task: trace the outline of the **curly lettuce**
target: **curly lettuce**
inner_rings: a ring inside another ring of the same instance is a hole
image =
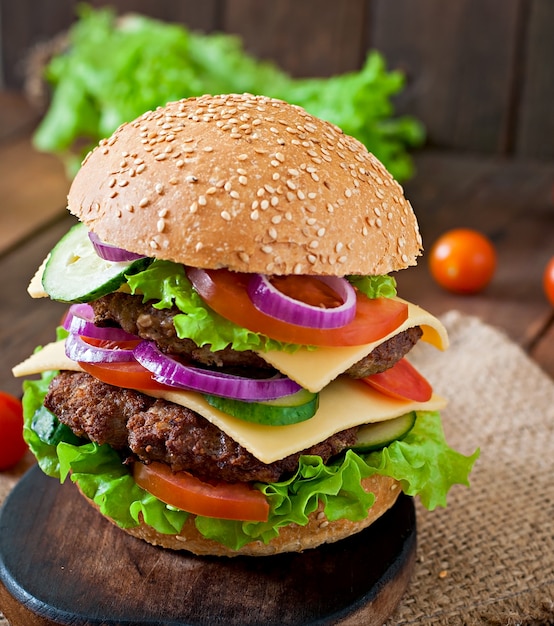
[[[370,52],[360,70],[326,78],[294,78],[271,63],[254,58],[246,52],[240,38],[229,34],[213,33],[207,35],[190,31],[183,25],[167,23],[134,13],[120,18],[109,8],[96,9],[81,3],[76,23],[68,31],[68,46],[52,58],[45,70],[45,78],[51,88],[50,105],[34,136],[34,143],[38,149],[58,154],[65,160],[69,176],[75,174],[84,155],[102,138],[110,135],[120,124],[133,120],[144,112],[178,99],[208,93],[251,93],[276,97],[304,107],[311,113],[336,124],[365,144],[398,180],[408,179],[413,173],[413,164],[409,149],[421,145],[424,139],[423,125],[411,116],[394,116],[393,98],[404,88],[404,75],[398,71],[388,71],[383,56],[376,51]]]
[[[306,525],[309,516],[322,500],[327,519],[334,520],[344,518],[354,521],[362,520],[374,501],[374,495],[365,491],[360,484],[362,478],[376,474],[392,477],[399,481],[406,494],[420,497],[422,504],[431,510],[439,506],[445,506],[447,493],[454,484],[469,485],[469,474],[479,454],[479,449],[467,457],[451,449],[445,441],[439,412],[418,412],[414,427],[404,438],[370,454],[359,454],[350,449],[325,465],[319,456],[302,456],[295,474],[285,480],[272,484],[256,483],[255,487],[265,494],[270,505],[269,519],[265,522],[244,522],[195,516],[195,525],[203,536],[216,540],[234,551],[252,541],[260,540],[266,543],[279,534],[280,528],[291,523]],[[55,444],[44,442],[32,427],[36,414],[41,408],[48,384],[54,374],[50,371],[37,381],[25,381],[23,402],[25,423],[24,437],[43,471],[63,482],[69,477],[99,508],[101,512],[123,528],[137,526],[141,517],[158,532],[171,534],[179,532],[190,514],[165,504],[138,486],[117,452],[108,446],[85,441],[74,443],[62,440]]]

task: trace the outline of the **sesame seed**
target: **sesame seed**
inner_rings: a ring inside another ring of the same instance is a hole
[[[165,230],[165,220],[163,219],[159,219],[157,223],[157,230],[160,234],[161,233]]]
[[[274,224],[278,224],[280,223],[282,219],[281,215],[276,215],[271,218],[271,222]]]
[[[142,163],[141,165],[140,163],[136,169],[136,173],[138,174],[141,174],[146,168],[146,166]]]
[[[115,198],[118,194],[119,193],[115,190],[113,190],[109,195],[110,198]]]
[[[250,258],[248,254],[246,252],[242,251],[241,250],[238,254],[239,257],[241,261],[245,262],[243,263],[248,263]]]
[[[352,195],[352,190],[348,188],[344,191],[344,195],[348,198],[350,198]]]
[[[117,184],[117,180],[115,178],[111,178],[109,182],[109,187],[112,188]]]
[[[231,221],[231,219],[232,219],[230,214],[228,211],[224,210],[220,214],[223,219],[227,221]]]
[[[142,208],[146,207],[149,203],[149,199],[146,197],[144,197],[140,200],[139,205]]]
[[[170,178],[168,182],[172,185],[177,185],[179,181],[178,180],[177,178],[173,177],[171,178]]]
[[[159,183],[155,185],[155,190],[158,195],[163,195],[164,191],[164,188],[162,184],[160,183]]]
[[[154,158],[158,161],[162,161],[166,159],[167,158],[167,154],[165,153],[159,153],[161,154],[157,154]]]
[[[203,243],[201,242],[197,242],[195,246],[195,251],[198,252],[203,248]]]
[[[242,175],[240,177],[239,175],[238,181],[240,184],[245,185],[248,183],[248,180],[246,176]]]
[[[235,199],[239,199],[240,197],[239,193],[235,190],[231,190],[229,193],[230,196]]]
[[[250,218],[254,221],[258,220],[259,216],[259,211],[257,210],[253,210],[250,215]]]
[[[260,205],[261,209],[265,211],[266,210],[268,209],[270,205],[268,200],[266,199],[265,199],[261,201]]]
[[[189,208],[189,212],[192,213],[196,213],[198,209],[198,203],[195,201],[194,201]]]
[[[278,239],[277,238],[277,232],[275,228],[271,227],[268,231],[269,236],[274,240]]]
[[[217,191],[217,187],[213,186],[207,189],[205,193],[207,194],[205,195],[214,195]]]
[[[301,263],[297,263],[294,267],[293,269],[293,273],[298,275],[303,273],[302,272],[303,267]]]
[[[190,183],[194,183],[198,182],[198,178],[197,177],[192,175],[188,175],[185,180]]]
[[[206,206],[207,202],[206,198],[204,195],[200,195],[198,198],[198,204],[201,206]]]
[[[309,262],[309,263],[313,265],[317,261],[317,257],[316,256],[312,254],[308,254],[307,258]]]
[[[268,245],[265,245],[261,247],[262,252],[266,253],[267,254],[271,253],[273,251],[273,247]]]
[[[121,180],[118,182],[118,186],[121,187],[126,187],[129,183],[129,181],[127,180]]]

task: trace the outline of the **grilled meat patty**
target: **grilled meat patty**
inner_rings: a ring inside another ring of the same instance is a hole
[[[207,346],[199,347],[191,339],[178,339],[172,318],[181,312],[175,307],[168,309],[155,309],[150,302],[143,303],[141,297],[119,292],[114,292],[91,303],[95,313],[95,323],[101,326],[119,326],[128,332],[139,336],[144,339],[155,341],[159,348],[165,353],[188,357],[192,360],[209,366],[272,369],[270,365],[253,351],[236,351],[230,348],[213,352]],[[421,327],[416,326],[400,333],[378,346],[372,352],[350,368],[346,373],[354,378],[362,378],[388,369],[409,352],[422,335]]]
[[[296,470],[300,454],[318,455],[325,461],[355,443],[357,428],[347,429],[305,450],[270,464],[264,464],[217,427],[193,411],[162,399],[156,399],[134,390],[124,389],[106,384],[85,373],[62,371],[51,381],[44,405],[77,435],[102,445],[106,443],[126,454],[132,453],[143,462],[160,461],[169,464],[175,471],[188,470],[200,477],[220,479],[230,482],[245,482],[252,481],[275,482]]]

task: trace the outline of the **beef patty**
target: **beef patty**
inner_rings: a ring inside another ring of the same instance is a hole
[[[194,361],[210,366],[225,367],[237,367],[263,369],[272,369],[268,363],[253,351],[236,351],[230,348],[213,352],[206,346],[199,348],[193,340],[178,338],[173,322],[173,316],[182,313],[175,307],[164,309],[155,309],[150,302],[143,303],[141,297],[119,292],[114,292],[91,303],[94,310],[96,324],[100,326],[119,326],[128,332],[139,336],[144,339],[155,341],[163,352],[180,356],[186,356]],[[417,326],[405,330],[381,344],[368,355],[350,368],[346,373],[355,378],[362,378],[388,369],[409,352],[422,335],[421,327]]]
[[[188,470],[200,477],[222,479],[229,482],[246,482],[250,481],[275,482],[296,470],[301,454],[319,455],[325,461],[355,443],[357,428],[346,429],[307,449],[270,464],[264,464],[217,427],[193,411],[162,399],[157,399],[133,390],[118,388],[99,381],[86,373],[62,371],[51,381],[44,405],[63,423],[70,427],[77,436],[88,439],[101,445],[106,443],[126,454],[132,453],[143,462],[160,461],[169,464],[175,471]]]

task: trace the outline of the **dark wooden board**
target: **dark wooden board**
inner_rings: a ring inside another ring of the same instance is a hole
[[[415,559],[416,545],[416,522],[412,498],[401,496],[394,507],[370,528],[344,541],[301,553],[261,558],[238,557],[230,559],[200,557],[153,547],[122,532],[103,518],[83,500],[71,482],[60,486],[56,480],[46,477],[35,465],[23,478],[9,496],[0,512],[0,608],[11,621],[12,626],[61,624],[82,625],[211,625],[215,624],[279,626],[317,624],[382,624],[390,616],[407,587]]]

